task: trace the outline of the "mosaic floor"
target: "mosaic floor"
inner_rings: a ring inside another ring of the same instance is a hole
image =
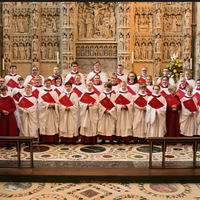
[[[126,199],[134,200],[132,199],[143,200],[163,200],[167,199],[174,200],[196,200],[200,199],[200,183],[192,184],[163,184],[139,183],[130,184],[112,183],[82,183],[78,184],[70,183],[47,183],[13,182],[2,182],[0,185],[0,200],[6,200],[10,199],[15,200],[102,200],[100,199],[109,200],[121,200]]]
[[[53,145],[39,144],[34,144],[34,166],[62,167],[66,166],[71,167],[79,166],[86,167],[149,167],[149,144],[131,144],[127,145],[123,144],[118,144],[112,145],[110,144],[86,146],[81,144],[74,145],[64,144]],[[171,145],[167,148],[166,153],[166,165],[192,165],[192,160],[193,154],[191,145],[177,144],[175,145]],[[2,164],[12,164],[16,163],[17,158],[16,149],[15,147],[0,147],[0,160]],[[161,147],[159,144],[154,146],[153,161],[153,166],[161,165]],[[30,159],[29,151],[29,147],[22,143],[22,150],[21,154],[22,164],[27,165]],[[197,152],[197,164],[200,165],[200,145]]]

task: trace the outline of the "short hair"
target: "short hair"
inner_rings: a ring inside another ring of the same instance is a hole
[[[191,73],[191,71],[189,69],[185,69],[184,73],[187,72]]]
[[[24,78],[22,77],[18,77],[17,81],[24,81]]]
[[[1,92],[7,90],[8,92],[8,87],[6,86],[2,86],[1,88]]]
[[[185,80],[186,82],[186,78],[185,77],[181,77],[180,80]]]
[[[66,81],[65,86],[70,85],[72,88],[72,83],[71,82],[67,82]]]
[[[32,90],[32,87],[29,85],[27,85],[23,88],[27,89],[28,88]]]
[[[144,66],[140,69],[142,70],[144,68],[148,70],[148,68]]]
[[[129,76],[130,74],[134,74],[135,75],[134,82],[134,83],[138,83],[137,73],[136,75],[136,73],[132,71],[132,72],[129,73],[127,77],[127,82],[131,81],[130,80]]]
[[[89,84],[92,84],[93,87],[93,82],[92,81],[88,81],[86,84],[87,87]]]
[[[197,79],[196,82],[199,81],[200,81],[200,79]]]
[[[78,67],[78,62],[77,61],[73,61],[71,62],[71,66],[72,68],[73,64],[76,64]]]
[[[156,86],[157,87],[160,89],[160,85],[156,84],[154,84],[153,86],[153,90]]]
[[[38,71],[38,67],[34,65],[34,66],[31,67],[31,71],[33,68],[37,68]]]
[[[94,75],[94,77],[97,76],[101,79],[100,75],[99,74],[95,74],[97,75]]]
[[[76,74],[75,77],[77,77],[77,76],[81,78],[81,75],[80,74]]]
[[[116,74],[113,74],[111,78],[112,80],[113,77],[118,78]]]
[[[17,69],[17,66],[15,65],[10,65],[10,69],[14,67]]]
[[[52,84],[52,80],[49,78],[48,78],[44,80],[44,84],[45,83],[50,81]]]
[[[57,79],[60,78],[61,79],[61,83],[62,83],[62,79],[61,75],[56,75],[54,79],[55,79],[55,83]]]
[[[193,91],[193,87],[191,85],[187,85],[186,87],[186,91],[187,90]]]
[[[99,63],[99,65],[101,65],[100,61],[94,61],[93,65],[96,65],[94,64]]]
[[[171,91],[176,91],[177,87],[173,85],[169,85],[168,88],[169,93]]]
[[[126,81],[122,81],[120,84],[120,87],[122,85],[126,85],[127,87],[127,82]]]
[[[107,81],[104,85],[104,87],[108,87],[108,88],[112,89],[112,83],[108,82]]]
[[[120,67],[124,68],[125,67],[121,64],[117,64],[119,65],[116,67]]]
[[[142,88],[146,89],[148,87],[144,84],[140,84],[142,85],[139,85],[139,89],[143,89]]]
[[[169,81],[169,77],[167,76],[162,76],[161,79],[162,82],[163,78],[167,78],[168,82]]]
[[[42,80],[42,77],[39,75],[35,77],[35,79],[38,78],[41,80]]]
[[[170,71],[168,67],[164,67],[166,68],[163,68],[163,70],[168,69],[166,70]]]

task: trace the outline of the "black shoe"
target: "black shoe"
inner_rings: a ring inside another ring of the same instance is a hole
[[[105,144],[106,143],[105,140],[103,140],[99,143],[101,144]]]
[[[117,141],[117,144],[121,144],[122,142],[121,141]]]
[[[123,144],[128,145],[129,145],[129,142],[126,142]]]
[[[71,142],[72,145],[76,145],[78,143],[75,142]]]
[[[111,139],[110,144],[114,145],[116,143],[112,140]]]

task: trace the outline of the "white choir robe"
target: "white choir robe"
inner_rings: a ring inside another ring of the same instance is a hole
[[[61,84],[60,86],[54,85],[52,85],[52,89],[55,90],[57,89],[61,94],[64,93],[65,89],[65,86]],[[58,96],[59,96],[59,95],[58,94]]]
[[[21,121],[19,115],[19,110],[18,101],[17,101],[13,98],[16,105],[16,109],[14,113],[16,118],[18,128],[20,128],[20,125]],[[12,93],[11,91],[11,95],[12,97],[19,92],[22,96],[23,98],[24,94],[24,86],[20,87],[19,85],[17,88],[13,88]]]
[[[177,91],[179,89],[180,90],[185,93],[186,93],[186,86],[184,87],[183,88],[180,84],[178,88],[177,86]]]
[[[29,108],[27,108],[27,110],[21,107],[19,107],[19,114],[21,123],[20,124],[20,136],[30,137],[34,137],[34,139],[37,139],[38,137],[38,125],[37,108],[37,100],[36,98],[32,96],[28,96],[24,95],[24,99],[25,98],[34,104],[34,105]],[[23,97],[20,98],[20,99],[21,100]]]
[[[80,101],[79,100],[80,105],[81,119],[81,126],[80,130],[81,138],[81,143],[93,143],[93,144],[97,143],[97,129],[98,117],[99,99],[97,94],[94,93],[91,95],[90,96],[97,100],[96,101],[92,107],[88,107],[88,104],[83,103]]]
[[[127,85],[128,86],[137,94],[139,91],[139,84],[138,83],[134,83],[128,82]]]
[[[188,100],[191,99],[186,96],[181,99],[181,103],[180,120],[180,133],[185,136],[193,136],[197,135],[198,124],[199,122],[198,115],[199,115],[198,111],[191,115],[191,112],[187,109],[185,107],[183,103],[183,102]],[[198,108],[198,102],[196,98],[194,97],[192,97],[197,108]]]
[[[114,92],[117,93],[118,93],[120,89],[120,84],[112,84],[112,90],[116,91]]]
[[[59,123],[60,136],[61,142],[74,142],[78,141],[78,130],[79,110],[79,106],[78,97],[76,93],[72,92],[70,96],[68,93],[67,95],[70,99],[70,100],[73,104],[73,106],[71,106],[69,111],[65,110],[66,107],[59,102],[59,107],[60,125]],[[67,94],[64,93],[62,93],[59,98],[60,99]]]
[[[96,74],[100,75],[101,80],[103,83],[108,82],[108,79],[106,73],[105,73],[101,71],[99,72],[101,73],[95,73],[95,71],[90,72],[87,76],[87,82],[91,80],[89,79],[92,79]]]
[[[147,85],[147,89],[151,91],[152,93],[153,91],[153,85]]]
[[[147,129],[146,114],[146,110],[139,110],[140,107],[136,104],[134,102],[133,107],[134,105],[134,117],[132,117],[136,120],[133,120],[133,137],[144,138],[146,137]],[[140,95],[138,94],[133,97],[133,102],[137,100]],[[148,100],[148,96],[142,94],[142,96],[146,101]]]
[[[130,102],[127,106],[128,110],[122,110],[122,105],[116,103],[117,113],[116,130],[116,141],[121,142],[119,141],[127,142],[131,141],[133,138],[132,126],[133,122],[133,95],[127,91],[126,93],[121,93],[120,90],[116,97],[117,98],[120,94],[130,101]]]
[[[175,82],[173,78],[171,77],[169,77],[169,83],[170,85],[174,85],[175,87]],[[156,84],[160,84],[161,82],[161,78],[163,77],[159,77],[156,83]]]
[[[25,80],[24,85],[25,87],[28,83],[29,85],[29,83],[34,76],[30,75],[28,75]],[[44,77],[42,75],[38,75],[42,78],[42,84],[44,84]],[[30,85],[32,86],[31,83]]]
[[[165,98],[162,96],[158,97],[157,100],[159,100],[164,106],[158,109],[155,109],[149,105],[148,104],[153,98],[153,96],[151,96],[148,98],[147,107],[146,115],[147,127],[147,138],[150,137],[164,137],[164,136],[166,133],[166,114],[167,104]]]
[[[68,74],[65,79],[64,83],[65,83],[69,81],[71,77],[74,77],[74,79],[76,75],[79,74],[81,77],[81,83],[85,85],[85,78],[83,74],[79,72],[74,73],[72,72]]]
[[[127,83],[127,75],[123,74],[118,74],[117,72],[117,78],[121,80],[122,81],[126,81]]]
[[[48,92],[44,90],[39,93],[38,103],[39,113],[39,119],[40,131],[39,138],[41,143],[47,143],[51,142],[56,143],[58,140],[58,134],[59,120],[58,101],[58,96],[56,92],[55,91],[51,91],[49,92],[52,97],[55,101],[55,108],[48,108],[48,107],[50,103],[44,102],[42,98],[40,98]]]
[[[44,86],[42,85],[36,85],[32,87],[32,92],[36,90],[36,88],[39,92],[40,93],[43,89],[44,91]],[[39,119],[39,108],[37,105],[37,112],[38,126],[38,130],[40,128]],[[38,104],[38,100],[37,98],[37,102]],[[38,97],[39,99],[39,94]]]
[[[171,93],[168,91],[168,86],[166,86],[166,87],[161,84],[160,83],[160,88],[161,88],[160,92],[163,91],[168,95]]]
[[[93,87],[95,87],[101,94],[104,90],[104,85],[102,84],[95,84],[94,82]]]
[[[56,78],[54,77],[57,75],[52,75],[48,77],[48,78],[52,80]],[[62,77],[61,76],[62,80],[62,85],[64,85],[64,78]]]
[[[20,75],[16,74],[9,74],[5,76],[5,83],[7,84],[11,79],[15,81],[17,84],[18,82],[18,78],[21,77]],[[12,88],[8,86],[9,90],[12,91]]]
[[[99,116],[98,127],[98,131],[99,139],[112,141],[113,140],[115,139],[115,129],[117,116],[116,113],[116,109],[117,108],[115,107],[108,111],[109,113],[110,114],[105,114],[106,108],[101,105],[101,103],[99,103]],[[107,96],[115,106],[116,106],[115,100],[116,98],[116,94],[114,94],[111,92],[106,94],[108,95]],[[106,95],[105,93],[101,93],[99,97],[99,102],[106,97]]]
[[[200,94],[200,88],[195,87],[195,89],[194,89],[192,94],[194,95],[196,93]]]
[[[146,77],[145,77],[141,75],[142,76],[137,76],[138,81],[140,78],[141,77],[146,80]],[[153,86],[155,83],[152,79]]]

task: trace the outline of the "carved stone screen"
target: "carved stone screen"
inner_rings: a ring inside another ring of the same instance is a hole
[[[142,66],[148,66],[150,74],[154,77],[160,76],[161,71],[168,63],[171,57],[175,56],[179,58],[183,64],[184,68],[190,68],[191,46],[192,2],[3,2],[3,48],[6,72],[7,74],[10,64],[16,64],[18,67],[18,73],[24,77],[30,73],[31,66],[35,65],[39,67],[40,73],[46,77],[52,74],[53,67],[59,62],[60,71],[65,75],[70,71],[70,63],[74,60],[78,60],[80,72],[86,74],[92,70],[94,61],[99,60],[102,66],[102,70],[107,72],[108,76],[116,71],[117,64],[123,64],[127,73],[133,69],[138,75]]]

